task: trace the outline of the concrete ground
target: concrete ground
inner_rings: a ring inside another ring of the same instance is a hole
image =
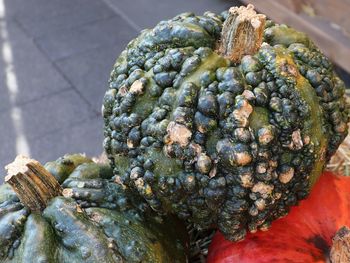
[[[125,46],[141,29],[155,25],[160,20],[169,18],[183,11],[193,11],[199,14],[207,10],[219,12],[237,3],[238,1],[218,0],[60,0],[0,0],[0,151],[0,183],[5,173],[4,165],[12,161],[17,154],[26,154],[43,162],[53,160],[66,153],[83,152],[91,156],[102,153],[102,121],[100,110],[110,71],[115,59]]]

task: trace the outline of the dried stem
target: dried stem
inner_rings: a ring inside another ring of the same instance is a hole
[[[229,11],[229,15],[224,23],[221,35],[221,40],[219,48],[219,52],[224,56],[235,62],[239,62],[244,55],[251,55],[257,52],[260,47],[262,43],[263,37],[263,33],[265,26],[266,16],[262,14],[257,14],[254,9],[253,5],[250,4],[246,7],[243,6],[239,7],[231,7]]]
[[[10,184],[22,203],[33,212],[39,212],[45,209],[50,199],[56,196],[62,195],[62,188],[53,175],[52,175],[37,161],[30,159],[27,157],[19,155],[16,158],[14,162],[5,167],[9,174],[5,177],[5,181]]]
[[[344,226],[344,227],[340,228],[337,232],[333,239],[333,244],[331,248],[330,255],[330,259],[331,263],[341,263],[350,262],[350,230],[348,227]]]

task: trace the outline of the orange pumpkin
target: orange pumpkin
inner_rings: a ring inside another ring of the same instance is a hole
[[[346,228],[341,228],[344,226],[350,226],[350,177],[337,176],[329,172],[325,172],[322,176],[312,191],[308,199],[301,201],[299,206],[292,208],[288,216],[274,222],[270,230],[266,232],[261,231],[253,234],[248,234],[244,241],[234,243],[226,240],[220,232],[216,233],[209,248],[208,263],[221,263],[225,262],[254,263],[288,262],[295,263],[323,262],[342,263],[350,262],[350,230]]]

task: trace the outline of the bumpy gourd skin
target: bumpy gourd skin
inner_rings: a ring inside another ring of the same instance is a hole
[[[78,155],[68,155],[54,162],[46,163],[46,167],[57,178],[63,180],[64,196],[54,198],[42,213],[32,214],[20,203],[17,197],[7,184],[0,186],[0,262],[27,263],[49,263],[53,262],[62,263],[88,262],[92,263],[101,262],[105,263],[128,262],[186,262],[185,243],[186,236],[184,227],[170,217],[166,219],[155,215],[146,210],[148,206],[143,204],[136,199],[130,199],[127,190],[109,180],[113,174],[110,166],[93,163],[91,159]]]
[[[154,29],[144,30],[141,35],[130,43],[117,60],[112,72],[108,90],[104,98],[103,113],[105,124],[105,136],[104,147],[120,181],[132,188],[147,200],[153,209],[162,213],[174,213],[180,217],[195,223],[199,228],[218,227],[228,239],[237,240],[244,238],[247,230],[251,232],[268,228],[273,220],[287,214],[290,207],[308,195],[310,189],[319,176],[327,161],[347,134],[348,111],[344,99],[344,84],[335,74],[329,61],[304,34],[286,26],[268,21],[264,32],[264,42],[257,54],[244,56],[240,63],[236,64],[221,56],[215,51],[225,17],[208,12],[201,17],[187,12],[167,21],[160,22]]]

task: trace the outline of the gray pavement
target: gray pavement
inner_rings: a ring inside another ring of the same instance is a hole
[[[140,29],[153,26],[160,20],[166,19],[185,11],[193,11],[199,13],[209,10],[219,12],[239,2],[219,0],[49,0],[0,0],[0,154],[0,183],[5,172],[3,166],[12,161],[17,154],[27,154],[43,162],[53,160],[66,153],[83,152],[89,155],[99,155],[102,151],[102,121],[100,109],[109,74],[115,59],[119,53],[131,39],[137,35]]]

